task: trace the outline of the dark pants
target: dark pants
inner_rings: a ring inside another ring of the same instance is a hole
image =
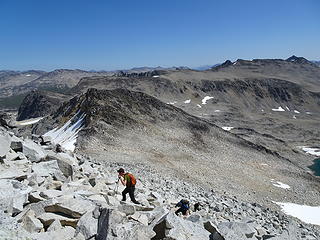
[[[122,201],[126,201],[126,194],[129,193],[130,198],[132,202],[138,204],[139,202],[135,200],[134,194],[135,188],[135,186],[131,186],[129,187],[127,186],[122,193]]]
[[[188,209],[183,208],[179,208],[179,209],[175,211],[176,216],[177,215],[181,212],[184,216],[185,214],[186,216]]]

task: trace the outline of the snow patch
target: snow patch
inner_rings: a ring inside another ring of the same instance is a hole
[[[84,127],[84,120],[86,116],[86,114],[78,112],[77,114],[68,121],[60,128],[55,128],[44,134],[44,136],[50,136],[52,140],[51,140],[53,144],[60,144],[62,148],[63,148],[70,151],[74,151],[79,131]]]
[[[306,112],[306,114],[311,115],[313,113],[309,112]]]
[[[222,127],[223,130],[228,131],[232,130],[234,127]]]
[[[16,124],[19,126],[23,126],[30,125],[34,124],[38,122],[45,117],[40,117],[38,118],[33,118],[21,121],[17,121]]]
[[[206,104],[208,103],[206,102],[214,97],[206,96],[202,99],[202,103],[203,105]]]
[[[32,76],[29,74],[24,75],[27,77],[28,77]]]
[[[289,112],[290,110],[288,106],[287,105],[286,108]]]
[[[154,75],[153,78],[159,78],[161,76],[157,75]]]
[[[306,223],[317,225],[320,225],[320,206],[312,206],[302,205],[291,203],[287,203],[275,202],[276,204],[280,206],[283,212],[287,214],[297,218]]]
[[[201,108],[203,107],[199,104],[196,105],[200,108]]]
[[[290,189],[290,186],[279,181],[277,181],[275,182],[272,178],[271,183],[276,187],[286,189]]]
[[[276,109],[272,109],[272,111],[282,111],[280,112],[285,111],[281,106]]]
[[[191,99],[187,99],[189,100],[186,100],[183,102],[187,104],[191,102]]]
[[[311,147],[301,146],[302,150],[307,153],[311,155],[318,156],[319,158],[320,154],[320,150],[319,148],[315,148]]]
[[[221,112],[221,110],[216,110],[213,112]]]
[[[296,110],[294,110],[294,114],[295,113],[299,114],[300,112]]]
[[[176,101],[175,101],[173,102],[169,102],[166,104],[173,105],[177,103]]]
[[[296,119],[296,117],[297,116],[293,115],[293,119]]]

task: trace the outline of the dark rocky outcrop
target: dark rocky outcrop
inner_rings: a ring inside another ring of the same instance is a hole
[[[67,99],[67,96],[61,94],[44,91],[34,90],[29,93],[24,99],[18,110],[18,115],[17,120],[19,121],[31,118],[41,117],[45,116],[49,114],[58,108],[61,102],[65,99]]]

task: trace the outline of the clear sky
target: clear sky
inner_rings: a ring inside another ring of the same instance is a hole
[[[103,70],[120,69],[143,66],[188,66],[192,67],[222,62],[226,60],[261,58],[286,58],[294,54],[314,60],[320,59],[320,0],[223,0],[219,1],[211,0],[60,0],[0,0],[0,69],[26,70],[31,69],[52,70],[58,68],[73,68]]]

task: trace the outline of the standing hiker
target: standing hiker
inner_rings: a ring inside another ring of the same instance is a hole
[[[130,198],[132,202],[136,204],[140,204],[139,202],[135,200],[134,193],[135,189],[136,181],[135,177],[130,173],[125,173],[124,169],[122,168],[121,168],[117,171],[118,173],[118,177],[123,185],[126,186],[126,187],[122,193],[122,201],[126,201],[126,194],[129,193]]]

